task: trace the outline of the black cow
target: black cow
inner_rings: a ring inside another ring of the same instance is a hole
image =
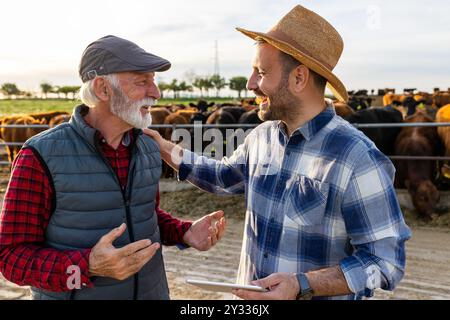
[[[238,123],[241,124],[261,124],[263,121],[259,118],[258,113],[259,109],[255,109],[244,113],[240,118]]]
[[[414,115],[416,111],[416,108],[419,103],[413,97],[409,96],[405,98],[405,99],[403,102],[403,106],[407,108],[407,117]]]
[[[233,116],[234,120],[235,121],[231,123],[238,123],[241,116],[246,112],[245,108],[244,108],[240,106],[222,106],[222,107],[218,109],[223,111],[221,112],[225,112],[230,114]]]
[[[353,95],[349,97],[348,105],[354,110],[356,111],[363,110],[370,108],[372,102],[372,98],[370,98],[366,96],[361,96]]]
[[[402,123],[403,119],[402,114],[397,110],[393,108],[385,109],[387,108],[370,108],[372,109],[361,110],[354,113],[345,119],[351,123],[363,124],[376,123]],[[394,155],[394,143],[401,129],[402,128],[360,128],[359,130],[363,132],[370,140],[372,140],[380,151],[387,155]]]
[[[208,102],[204,100],[200,100],[196,103],[198,104],[190,103],[189,102],[189,106],[195,108],[196,108],[201,112],[206,112],[210,106],[211,107],[214,106],[215,102],[206,103]]]

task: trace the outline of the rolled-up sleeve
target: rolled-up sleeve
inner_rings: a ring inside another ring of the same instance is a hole
[[[403,277],[406,263],[405,250],[405,241],[411,237],[411,231],[405,223],[393,184],[395,170],[389,159],[376,149],[371,149],[362,153],[353,170],[346,189],[343,194],[342,212],[350,244],[353,249],[353,254],[340,262],[340,266],[343,272],[349,287],[358,297],[371,297],[376,289],[393,290]]]
[[[247,149],[245,141],[234,152],[230,157],[224,157],[221,161],[198,155],[188,150],[184,150],[182,161],[179,168],[178,177],[180,181],[186,180],[198,187],[208,192],[218,194],[242,194],[245,190],[245,185],[246,155]]]

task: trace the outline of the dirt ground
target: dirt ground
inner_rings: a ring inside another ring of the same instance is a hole
[[[242,196],[224,197],[219,197],[207,194],[196,189],[187,189],[173,192],[164,192],[161,197],[161,207],[175,216],[185,219],[195,220],[203,215],[219,209],[224,210],[228,220],[227,232],[220,243],[207,252],[198,252],[192,249],[181,251],[175,247],[164,247],[163,250],[170,289],[171,299],[191,299],[198,300],[221,299],[231,299],[232,295],[209,292],[185,283],[186,278],[201,279],[206,279],[214,281],[234,282],[238,267],[244,223],[244,200]],[[408,223],[412,227],[413,233],[412,239],[407,242],[407,267],[406,274],[403,280],[394,292],[386,292],[379,290],[372,299],[415,299],[426,300],[443,299],[450,300],[450,251],[448,247],[450,240],[450,228],[447,224],[447,214],[440,227],[429,227],[429,223],[421,222],[412,212],[405,212]],[[7,281],[0,275],[0,300],[7,299],[29,299],[29,289],[25,287],[19,287]],[[7,174],[4,170],[0,176],[0,207],[6,186]]]

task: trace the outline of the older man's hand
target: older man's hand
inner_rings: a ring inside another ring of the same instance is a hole
[[[197,220],[193,223],[191,227],[185,234],[183,238],[184,242],[190,246],[198,250],[203,251],[209,250],[213,246],[220,240],[223,235],[225,231],[226,226],[226,222],[223,211],[217,211],[203,217]]]
[[[89,270],[90,276],[110,277],[119,280],[124,280],[138,272],[154,255],[160,247],[160,243],[153,243],[148,239],[137,241],[118,249],[114,247],[112,243],[124,233],[127,224],[123,224],[119,227],[114,229],[102,237],[92,250],[89,257]]]

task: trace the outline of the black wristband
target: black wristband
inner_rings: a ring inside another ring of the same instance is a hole
[[[303,273],[297,273],[296,275],[300,288],[299,292],[296,298],[298,300],[308,300],[312,299],[313,295],[313,291],[311,287],[310,286],[307,276]]]

